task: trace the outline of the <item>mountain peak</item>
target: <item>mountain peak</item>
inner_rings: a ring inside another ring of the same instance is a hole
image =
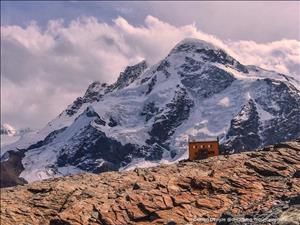
[[[247,67],[243,65],[231,56],[224,50],[210,43],[203,40],[192,38],[185,38],[174,47],[171,51],[169,55],[182,55],[185,57],[191,57],[195,59],[198,61],[216,63],[223,64],[223,65],[231,67],[239,71],[246,73],[248,73]]]
[[[142,61],[132,66],[127,66],[124,71],[125,72],[121,72],[119,77],[118,78],[118,79],[114,85],[114,88],[119,89],[123,88],[127,86],[131,83],[143,73],[148,67],[147,61],[143,60]]]
[[[185,38],[176,45],[173,49],[176,49],[180,51],[180,50],[184,50],[188,48],[206,49],[210,49],[215,50],[221,49],[220,48],[216,46],[211,43],[205,41],[201,39],[191,38]]]
[[[99,98],[103,95],[107,87],[107,85],[106,83],[102,83],[98,81],[94,81],[96,82],[91,83],[85,93],[83,97],[83,99],[87,102],[91,102],[98,99]]]

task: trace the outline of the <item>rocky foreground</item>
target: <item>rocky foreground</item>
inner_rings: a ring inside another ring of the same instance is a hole
[[[210,158],[206,160],[189,162],[182,162],[172,165],[162,165],[158,167],[142,169],[126,172],[110,172],[99,174],[82,174],[61,178],[51,179],[22,186],[1,189],[1,224],[6,225],[37,224],[50,225],[127,224],[244,224],[246,220],[250,224],[291,224],[299,224],[300,220],[300,141],[279,144],[265,148],[259,151]],[[228,223],[231,218],[234,222]]]

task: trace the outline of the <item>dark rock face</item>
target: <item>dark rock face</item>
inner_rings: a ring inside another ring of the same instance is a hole
[[[94,123],[98,126],[106,126],[106,122],[94,111],[92,107],[88,107],[82,114],[78,116],[70,127],[65,127],[59,130],[56,130],[47,135],[45,139],[32,145],[27,149],[7,152],[3,157],[3,161],[1,161],[1,187],[13,186],[26,183],[24,179],[18,177],[24,169],[22,162],[26,152],[32,150],[44,150],[47,148],[55,148],[58,153],[57,160],[55,164],[51,166],[55,171],[57,167],[73,166],[83,170],[95,173],[118,170],[122,166],[124,166],[131,162],[132,158],[139,157],[151,157],[151,151],[145,151],[145,146],[137,146],[129,143],[124,145],[118,141],[111,138],[107,137],[105,133],[94,127]],[[115,122],[112,118],[109,122],[111,127]],[[75,127],[80,127],[79,132],[73,129]],[[153,155],[158,153],[153,152]]]
[[[2,156],[8,159],[1,161],[0,167],[1,165],[0,185],[1,188],[5,187],[9,187],[19,185],[25,184],[28,182],[22,178],[18,177],[24,169],[24,168],[21,161],[24,156],[24,150],[20,150],[18,151],[12,151],[6,152],[4,156]]]
[[[114,127],[118,125],[118,123],[114,118],[110,117],[108,125],[111,127]]]
[[[151,137],[148,143],[162,143],[166,141],[173,133],[175,128],[179,126],[183,121],[189,117],[190,110],[194,106],[194,102],[189,96],[185,88],[179,86],[172,101],[168,103],[162,112],[157,115],[154,119],[154,123],[150,132],[149,133]]]
[[[168,72],[168,68],[170,67],[170,63],[166,60],[163,60],[158,66],[156,70],[156,71],[161,72],[165,75],[166,78],[170,77],[171,74]]]
[[[222,91],[231,85],[231,83],[236,79],[232,75],[223,70],[219,69],[218,67],[205,65],[205,63],[196,61],[192,58],[186,57],[185,63],[183,64],[180,72],[179,73],[182,78],[182,84],[189,90],[198,98],[207,98],[213,95]]]
[[[45,139],[34,144],[29,146],[26,150],[29,150],[39,148],[48,144],[52,142],[57,136],[58,135],[67,129],[67,127],[63,127],[65,128],[62,128],[58,130],[56,130],[52,132],[48,135],[47,135]]]
[[[82,98],[80,97],[78,97],[66,110],[66,114],[70,116],[71,116],[77,113],[78,111],[81,107],[84,102]]]
[[[220,156],[198,161],[186,162],[149,168],[141,168],[125,172],[110,172],[99,174],[84,173],[66,177],[47,180],[12,188],[5,188],[1,190],[1,222],[6,225],[23,224],[50,224],[57,225],[102,224],[118,225],[129,224],[136,225],[165,224],[208,224],[208,218],[216,219],[213,223],[241,225],[248,224],[269,224],[273,225],[296,224],[300,222],[299,196],[300,190],[300,179],[293,177],[294,171],[300,167],[300,142],[294,141],[271,147],[262,151],[247,152],[231,155],[227,157]],[[286,163],[285,158],[293,158],[295,163]],[[210,171],[215,171],[212,176]]]
[[[267,78],[263,80],[258,80],[257,83],[259,83],[260,90],[259,95],[254,100],[261,105],[263,109],[277,116],[287,115],[295,109],[299,108],[299,91],[292,86],[288,86],[286,83]],[[290,104],[285,104],[288,102]]]
[[[98,81],[96,81],[91,84],[90,84],[83,97],[78,97],[66,110],[66,114],[70,116],[71,116],[78,112],[78,111],[84,103],[90,103],[95,101],[99,101],[104,95],[116,89],[121,89],[127,86],[140,76],[145,69],[147,69],[148,66],[145,60],[133,66],[130,66],[126,67],[125,71],[121,73],[118,79],[115,83],[111,85],[107,85],[106,83],[101,83]]]
[[[148,67],[146,61],[143,61],[133,66],[130,66],[126,67],[125,71],[121,73],[118,79],[115,84],[113,84],[112,88],[115,89],[121,89],[127,86],[131,83],[142,74],[143,71]]]
[[[169,151],[168,146],[162,143],[152,143],[152,140],[148,140],[147,143],[149,144],[148,146],[144,146],[143,153],[144,153],[143,157],[144,156],[146,160],[158,160],[162,159],[163,152],[165,151]]]
[[[174,133],[176,128],[186,120],[189,116],[190,111],[194,104],[193,100],[189,96],[185,88],[178,86],[174,96],[171,102],[167,104],[163,109],[159,109],[159,108],[155,106],[155,102],[150,102],[145,105],[140,115],[145,116],[146,123],[151,119],[155,120],[149,133],[150,139],[146,140],[147,145],[143,146],[142,151],[144,156],[146,160],[160,160],[162,157],[164,151],[170,151],[167,141],[170,136]],[[169,153],[172,155],[172,152]]]
[[[251,98],[246,106],[244,106],[240,113],[231,121],[231,124],[226,136],[226,139],[222,146],[224,151],[231,149],[232,150],[240,151],[258,148],[258,147],[281,142],[290,139],[294,139],[300,137],[300,128],[299,124],[300,118],[300,98],[298,90],[280,81],[276,81],[271,79],[257,80],[253,85],[257,91],[256,95]],[[269,118],[260,118],[257,106],[269,114]]]
[[[124,145],[118,141],[111,138],[107,137],[105,133],[93,126],[94,123],[101,126],[106,126],[106,122],[89,106],[82,114],[77,117],[72,125],[50,133],[45,139],[31,146],[27,149],[23,151],[19,157],[20,171],[15,174],[19,175],[24,168],[22,165],[21,161],[24,156],[24,152],[34,149],[40,149],[54,146],[59,153],[55,167],[74,166],[82,170],[97,173],[108,171],[115,171],[131,162],[132,158],[142,158],[157,159],[161,158],[160,149],[154,145],[153,147],[145,146],[137,146],[129,143]],[[73,126],[76,127],[81,126],[78,132],[70,135],[70,133],[74,132]],[[113,126],[115,122],[111,117],[108,125]],[[55,140],[65,139],[66,142],[62,144],[62,145]],[[8,159],[14,160],[13,153]],[[5,185],[10,185],[6,181]],[[7,164],[3,163],[3,167]],[[14,153],[19,155],[19,152]]]
[[[164,60],[158,65],[157,70],[158,71],[166,71],[166,69],[170,67],[170,63],[166,60]]]
[[[264,138],[262,145],[266,145],[283,141],[287,139],[294,139],[300,136],[300,128],[299,124],[300,118],[300,100],[299,91],[292,87],[288,87],[285,83],[279,81],[275,81],[270,79],[266,79],[258,82],[265,84],[260,90],[260,96],[256,97],[255,100],[264,110],[275,116],[271,120],[266,123],[262,135]]]
[[[94,128],[89,124],[82,132],[73,137],[75,144],[71,146],[64,146],[58,158],[57,165],[60,167],[67,165],[72,165],[77,167],[83,170],[96,173],[107,171],[115,170],[119,169],[123,161],[126,161],[128,155],[136,153],[136,148],[134,145],[130,144],[123,145],[119,142],[115,140],[109,138],[102,132]],[[83,133],[88,135],[82,135]]]
[[[236,152],[236,150],[241,151],[245,150],[254,149],[260,145],[261,141],[259,135],[258,136],[259,130],[259,119],[257,111],[255,104],[253,100],[249,100],[249,101],[242,109],[234,118],[231,122],[230,127],[227,133],[226,138],[228,141],[224,143],[222,148],[226,151],[230,149]]]
[[[103,96],[107,90],[107,86],[108,87],[106,83],[101,83],[98,81],[96,81],[91,84],[90,84],[83,97],[83,101],[86,103],[88,102],[99,101]]]
[[[86,117],[90,118],[85,126],[77,133],[72,136],[68,143],[61,147],[60,153],[57,160],[57,166],[61,167],[69,165],[75,166],[83,170],[96,173],[108,171],[117,170],[131,161],[131,156],[140,157],[144,156],[139,151],[139,147],[131,144],[127,144],[123,145],[116,140],[107,137],[105,133],[92,126],[93,122],[105,127],[106,122],[100,118],[100,116],[91,108],[87,108],[87,110],[76,119],[80,123]],[[108,124],[109,126],[113,125],[113,120],[112,117]],[[68,129],[73,129],[68,127],[65,132],[68,133]],[[50,142],[43,142],[48,144]],[[64,136],[64,133],[60,134]]]
[[[95,101],[99,101],[103,96],[107,91],[108,93],[108,87],[106,83],[101,83],[98,81],[96,81],[89,85],[83,97],[78,97],[66,110],[66,114],[70,116],[71,116],[78,112],[78,111],[84,103],[90,103]]]
[[[156,75],[151,78],[150,82],[148,82],[148,88],[145,94],[148,95],[153,89],[153,88],[155,85],[157,81],[157,79]]]
[[[142,116],[146,116],[145,117],[146,122],[150,120],[152,118],[158,113],[159,109],[159,108],[155,106],[155,102],[150,102],[146,104],[145,104],[141,113]]]

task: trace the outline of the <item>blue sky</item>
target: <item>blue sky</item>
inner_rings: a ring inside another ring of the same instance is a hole
[[[50,19],[62,18],[67,22],[80,16],[94,16],[104,21],[111,21],[112,18],[117,17],[119,13],[117,9],[116,3],[112,2],[87,2],[65,1],[22,1],[8,1],[4,2],[1,2],[1,11],[2,25],[12,25],[16,24],[20,25],[25,26],[32,20],[36,21],[41,25],[45,26]]]
[[[270,2],[197,2],[154,2],[98,1],[1,1],[1,25],[16,25],[26,26],[29,22],[33,20],[37,21],[40,26],[45,27],[49,20],[61,18],[67,23],[81,16],[93,16],[102,21],[110,24],[115,17],[122,16],[133,25],[142,25],[146,16],[151,15],[176,26],[180,26],[193,23],[202,31],[215,35],[222,39],[243,40],[252,40],[258,42],[268,42],[283,39],[300,39],[300,30],[295,28],[300,26],[300,4],[298,1]]]
[[[173,47],[184,38],[190,37],[197,38],[210,42],[222,48],[242,63],[247,64],[254,64],[272,70],[299,77],[300,71],[300,29],[300,2],[178,2],[136,2],[58,1],[1,1],[1,116],[2,122],[10,124],[18,128],[29,127],[40,128],[55,117],[79,96],[82,96],[89,84],[95,80],[111,83],[117,79],[121,71],[128,65],[132,65],[144,59],[151,65],[164,58]]]

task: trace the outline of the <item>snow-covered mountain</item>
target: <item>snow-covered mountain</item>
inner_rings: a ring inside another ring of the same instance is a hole
[[[12,136],[16,134],[17,132],[17,130],[12,126],[6,123],[5,123],[1,125],[0,131],[0,135],[5,135]]]
[[[223,50],[204,41],[193,39],[186,39],[176,45],[165,58],[155,65],[149,66],[145,60],[133,66],[128,66],[115,83],[111,85],[95,82],[90,85],[83,97],[79,97],[58,116],[38,132],[25,135],[17,142],[4,148],[8,150],[22,149],[23,154],[22,163],[24,169],[20,176],[30,181],[76,173],[83,170],[97,173],[109,170],[117,170],[121,168],[131,167],[142,162],[172,162],[187,157],[187,138],[196,139],[207,138],[219,136],[222,144],[222,149],[237,152],[253,149],[285,140],[293,139],[300,136],[300,94],[299,81],[287,75],[265,70],[255,66],[244,65],[229,55]],[[9,160],[9,153],[6,153],[1,160]]]
[[[14,142],[18,140],[17,131],[14,127],[6,123],[2,124],[1,123],[0,134],[1,144],[1,148],[6,145]],[[2,153],[1,154],[2,156]]]
[[[4,151],[2,151],[2,148],[5,146],[15,142],[22,136],[26,133],[31,132],[33,131],[29,128],[26,128],[18,130],[9,124],[5,123],[3,124],[1,124],[0,134],[1,144],[1,155],[4,154]]]

